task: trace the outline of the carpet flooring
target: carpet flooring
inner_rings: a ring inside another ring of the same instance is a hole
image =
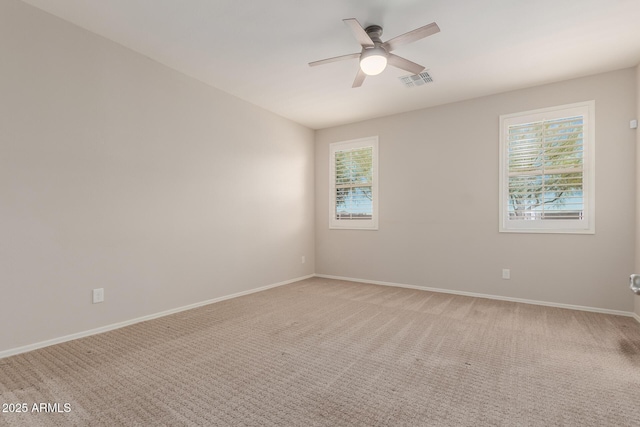
[[[640,325],[632,318],[390,287],[314,278],[118,329],[0,360],[0,405],[27,403],[27,412],[0,413],[0,426],[461,426],[640,426]]]

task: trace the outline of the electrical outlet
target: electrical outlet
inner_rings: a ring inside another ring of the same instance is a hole
[[[502,269],[502,279],[510,279],[510,269]]]
[[[93,289],[93,303],[100,303],[104,301],[104,289],[102,288],[96,288],[98,289]]]
[[[306,258],[303,254],[303,256],[301,256],[301,264],[305,264],[306,262]]]

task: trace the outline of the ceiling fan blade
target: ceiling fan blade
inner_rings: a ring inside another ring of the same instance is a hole
[[[390,53],[387,58],[387,62],[391,65],[409,72],[413,74],[418,74],[424,71],[425,67],[413,62],[398,56]]]
[[[389,52],[401,46],[421,39],[440,32],[440,29],[435,22],[424,26],[391,39],[381,45]]]
[[[325,64],[339,61],[344,60],[352,59],[360,57],[361,53],[354,53],[352,54],[344,55],[325,59],[317,61],[311,62],[308,65],[312,67]]]
[[[343,22],[349,26],[359,44],[363,47],[367,48],[368,47],[375,47],[374,43],[366,32],[360,24],[355,18],[350,18],[348,19],[343,19]]]
[[[359,66],[358,71],[358,72],[353,83],[352,88],[360,87],[363,83],[366,77],[366,75]]]

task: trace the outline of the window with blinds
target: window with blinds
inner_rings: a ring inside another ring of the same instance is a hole
[[[377,137],[370,137],[361,139],[334,143],[330,145],[330,228],[367,229],[377,229],[377,205],[378,201],[377,190],[377,152],[378,142]]]
[[[594,233],[593,218],[593,119],[593,102],[589,102],[504,116],[500,117],[501,129],[501,231]]]

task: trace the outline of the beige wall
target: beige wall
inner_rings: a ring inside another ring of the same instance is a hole
[[[635,256],[635,273],[640,274],[640,149],[637,149],[636,156],[636,237]],[[636,113],[634,117],[636,119],[640,119],[640,64],[636,68]],[[640,296],[634,296],[634,302],[635,313],[640,319]],[[635,129],[636,141],[636,146],[640,146],[640,129]]]
[[[330,275],[591,307],[629,312],[634,308],[627,283],[634,264],[635,196],[635,133],[627,125],[636,112],[635,69],[619,71],[476,99],[323,130],[316,131],[316,273]],[[498,234],[498,117],[502,114],[583,101],[593,99],[596,103],[596,235]],[[380,172],[380,229],[376,231],[328,230],[328,145],[332,142],[364,137],[379,134]],[[501,280],[501,268],[511,268],[511,280]],[[416,89],[429,96],[429,86]]]
[[[0,1],[0,297],[0,351],[15,348],[307,275],[314,273],[313,131],[260,109],[167,68],[140,55],[15,0]],[[105,288],[105,303],[91,305],[91,288]]]

